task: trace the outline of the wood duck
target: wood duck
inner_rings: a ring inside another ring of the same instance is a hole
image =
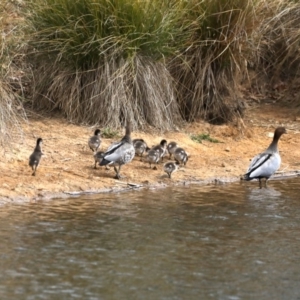
[[[279,127],[275,129],[273,140],[267,149],[263,152],[257,155],[252,159],[247,171],[244,175],[244,179],[248,181],[255,179],[258,179],[260,188],[262,187],[261,179],[266,178],[266,184],[267,186],[267,181],[279,168],[281,163],[281,159],[278,148],[278,142],[282,134],[287,133],[285,127]]]

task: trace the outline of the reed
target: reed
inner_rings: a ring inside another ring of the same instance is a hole
[[[300,72],[299,73],[300,58],[299,54],[300,36],[300,3],[297,1],[289,1],[277,0],[275,1],[265,1],[261,2],[258,8],[258,13],[264,16],[259,29],[259,38],[256,38],[256,50],[254,53],[252,67],[257,75],[255,85],[262,93],[266,92],[265,87],[267,84],[268,90],[281,89],[280,85],[283,83],[290,86],[290,89],[298,88]],[[298,102],[300,99],[294,99]]]
[[[115,128],[121,128],[127,118],[131,119],[134,127],[145,128],[149,125],[165,130],[172,129],[182,124],[184,120],[189,122],[204,119],[212,123],[221,124],[242,117],[246,107],[241,87],[246,81],[251,87],[255,85],[249,75],[249,70],[254,71],[254,79],[257,83],[262,75],[273,86],[272,82],[299,77],[299,15],[300,5],[298,1],[286,0],[181,0],[76,0],[26,0],[26,17],[31,35],[27,36],[31,50],[26,57],[33,69],[34,79],[31,83],[30,100],[35,109],[51,112],[56,109],[60,109],[71,122]]]
[[[184,118],[188,121],[192,121],[203,118],[213,123],[222,123],[230,121],[236,116],[242,116],[244,109],[243,101],[240,100],[239,85],[247,70],[245,62],[249,38],[258,24],[254,1],[248,0],[205,0],[188,2],[185,12],[184,19],[188,24],[188,29],[190,38],[181,49],[179,55],[169,63],[168,67],[177,84],[178,96],[178,101],[182,110]]]
[[[23,61],[23,51],[25,43],[24,40],[24,33],[22,25],[22,19],[18,19],[15,17],[18,7],[9,1],[3,0],[0,5],[0,144],[3,146],[9,144],[13,136],[19,138],[22,134],[21,122],[26,119],[26,115],[23,106],[22,100],[28,92],[28,88],[25,74],[26,67]]]

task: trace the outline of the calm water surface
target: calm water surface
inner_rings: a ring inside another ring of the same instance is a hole
[[[44,201],[33,204],[10,204],[0,208],[0,299],[232,299],[300,299],[300,178],[282,181],[270,181],[268,189],[258,189],[257,183],[210,186],[193,186],[150,191],[136,191],[111,195],[101,195],[65,200]]]

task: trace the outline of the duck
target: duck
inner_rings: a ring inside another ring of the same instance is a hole
[[[281,162],[281,157],[279,153],[278,146],[278,142],[282,134],[288,133],[284,127],[277,127],[274,132],[274,136],[272,141],[268,148],[263,152],[257,155],[252,159],[247,171],[243,176],[244,180],[249,181],[255,179],[259,179],[259,186],[261,189],[262,185],[261,179],[265,178],[266,179],[265,183],[267,187],[267,182],[270,177],[279,169]]]
[[[172,153],[173,155],[175,150],[178,146],[179,145],[175,142],[171,142],[167,145],[167,149],[169,154],[169,159],[171,159],[172,155]]]
[[[130,121],[128,121],[126,125],[126,131],[124,137],[118,142],[117,143],[113,143],[103,155],[103,157],[100,163],[98,164],[101,166],[108,165],[112,165],[114,166],[114,170],[116,174],[114,178],[116,179],[120,179],[121,177],[120,172],[122,164],[123,165],[127,164],[131,162],[135,154],[135,151],[131,137],[132,126]]]
[[[88,141],[88,144],[90,148],[93,152],[97,152],[101,144],[101,140],[100,133],[101,133],[100,129],[96,129],[93,136],[90,137]]]
[[[188,155],[186,151],[182,148],[181,147],[177,147],[174,152],[174,158],[179,164],[183,163],[183,165],[187,165],[186,164],[188,160]]]
[[[99,152],[94,153],[94,158],[95,162],[94,169],[98,169],[97,168],[96,166],[98,162],[100,164],[104,156],[104,153],[106,152],[101,151],[97,151]]]
[[[40,162],[41,158],[43,154],[41,146],[43,141],[42,138],[38,138],[36,142],[36,145],[34,150],[32,154],[30,155],[29,160],[29,165],[32,169],[33,171],[32,176],[35,176],[37,168]]]
[[[154,146],[150,149],[153,150],[154,150],[158,152],[159,154],[159,159],[161,159],[163,163],[163,158],[166,152],[167,145],[167,141],[164,139],[162,139],[159,145]]]
[[[172,173],[177,171],[179,167],[179,162],[175,161],[177,162],[168,162],[164,164],[163,168],[164,172],[166,172],[169,178],[171,179],[171,175]]]
[[[149,148],[144,140],[145,139],[136,139],[134,140],[133,141],[133,145],[135,149],[135,154],[141,157],[141,161],[142,160],[143,154],[151,149]]]
[[[152,164],[158,164],[158,163],[160,159],[160,155],[158,151],[153,149],[150,149],[147,153],[147,157],[146,159],[150,165],[150,168],[152,168]],[[155,166],[153,168],[155,170],[158,168]]]

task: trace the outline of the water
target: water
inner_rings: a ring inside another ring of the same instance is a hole
[[[259,189],[256,183],[209,186],[194,186],[148,191],[102,195],[65,200],[42,201],[37,203],[20,205],[14,204],[0,207],[0,299],[231,299],[300,299],[300,223],[299,178],[290,180],[269,182],[269,189]]]

